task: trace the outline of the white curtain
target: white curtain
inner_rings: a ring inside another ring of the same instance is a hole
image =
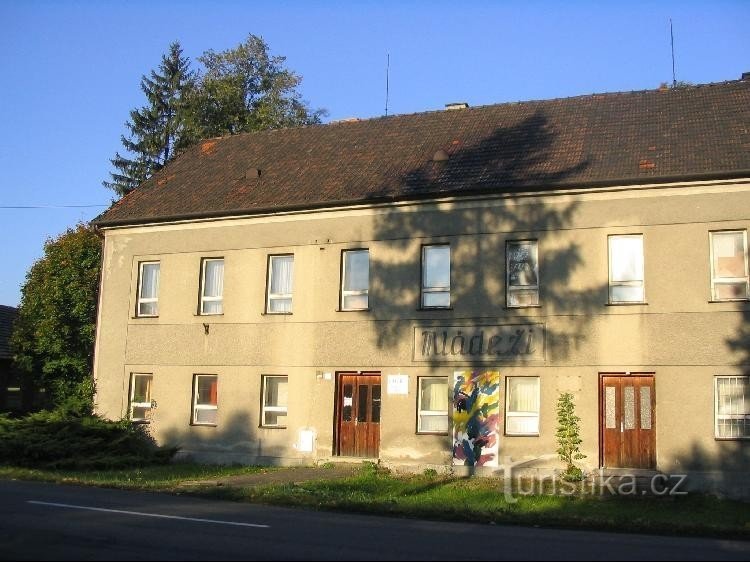
[[[223,284],[224,260],[207,260],[205,263],[204,283],[203,294],[204,298],[203,307],[203,313],[218,314],[222,313],[223,309],[222,294],[223,296]]]
[[[643,240],[641,236],[618,236],[610,238],[611,264],[611,280],[616,282],[629,281],[642,281],[644,277],[643,248]]]
[[[272,294],[291,294],[293,283],[293,256],[280,256],[272,258],[271,291]]]
[[[450,289],[450,246],[428,246],[424,248],[424,288],[439,288]]]
[[[535,377],[515,377],[509,379],[508,388],[509,395],[508,406],[508,412],[519,413],[539,413],[539,379]]]
[[[369,289],[369,253],[366,249],[362,251],[349,251],[345,253],[344,274],[344,291],[364,291]]]
[[[143,264],[141,292],[141,298],[157,298],[159,283],[159,274],[160,268],[158,263]]]

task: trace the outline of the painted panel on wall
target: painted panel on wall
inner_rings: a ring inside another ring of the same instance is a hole
[[[499,371],[455,371],[454,375],[453,398],[453,457],[455,465],[498,467],[499,403],[500,375]]]

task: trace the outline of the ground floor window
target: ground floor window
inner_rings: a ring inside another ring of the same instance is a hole
[[[194,376],[193,401],[193,408],[192,423],[196,425],[216,425],[218,414],[218,377],[215,375],[204,375],[200,374]]]
[[[732,439],[741,439],[750,438],[750,376],[716,376],[715,381],[715,395],[716,399],[715,416],[715,434],[717,438]]]
[[[448,433],[449,428],[448,411],[448,377],[418,377],[418,418],[417,429],[418,433],[436,433],[443,434]]]
[[[505,421],[506,435],[518,436],[529,435],[534,436],[539,434],[540,386],[540,377],[506,377],[506,412]]]
[[[145,422],[149,422],[152,406],[152,396],[151,391],[153,378],[152,374],[136,373],[131,374],[130,389],[130,418],[132,421]]]
[[[264,375],[262,378],[263,391],[262,426],[271,427],[285,427],[287,418],[288,396],[288,376],[270,375]]]

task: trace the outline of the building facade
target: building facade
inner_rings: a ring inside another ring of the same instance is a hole
[[[623,93],[445,111],[213,139],[190,150],[95,221],[103,234],[104,252],[95,361],[97,411],[111,418],[130,417],[148,424],[159,442],[181,446],[181,454],[208,461],[304,465],[334,458],[368,458],[403,467],[476,466],[490,473],[512,463],[540,474],[557,468],[556,401],[571,392],[581,424],[583,467],[688,474],[694,486],[746,494],[750,443],[750,322],[747,233],[750,222],[750,81],[743,80],[678,90]]]

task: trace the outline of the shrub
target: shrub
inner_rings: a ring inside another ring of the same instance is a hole
[[[40,412],[18,419],[11,419],[6,416],[0,416],[0,463],[32,468],[76,470],[126,468],[168,463],[177,451],[177,448],[158,447],[144,426],[127,421],[109,421],[94,415],[76,416],[62,410]]]
[[[586,458],[586,455],[582,454],[579,447],[582,442],[580,436],[579,417],[575,415],[575,407],[572,393],[562,393],[559,398],[557,404],[557,414],[558,424],[556,435],[558,446],[557,452],[561,461],[566,464],[566,468],[562,475],[563,480],[574,481],[579,481],[583,479],[583,471],[575,465],[575,461]]]

